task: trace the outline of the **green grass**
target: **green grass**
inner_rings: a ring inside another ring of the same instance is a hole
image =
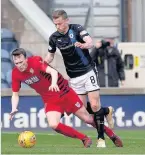
[[[95,131],[84,131],[85,133],[91,137],[92,137],[93,143],[91,147],[92,148],[83,148],[82,142],[78,140],[65,137],[58,134],[54,135],[50,135],[50,133],[36,133],[37,140],[37,144],[32,148],[23,148],[19,147],[17,143],[18,133],[2,133],[1,138],[2,142],[1,146],[2,154],[145,154],[145,131],[141,130],[132,130],[124,131],[126,130],[117,131],[116,132],[122,139],[124,144],[124,148],[119,148],[115,147],[113,143],[107,138],[106,137],[106,142],[107,148],[99,148],[101,149],[96,148],[96,137],[95,139],[96,134]]]

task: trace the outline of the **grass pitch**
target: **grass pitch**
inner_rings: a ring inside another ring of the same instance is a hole
[[[115,147],[111,140],[107,138],[106,139],[106,143],[107,147],[105,148],[96,148],[96,132],[94,131],[82,131],[92,138],[93,142],[91,148],[84,148],[82,142],[76,139],[74,139],[68,138],[58,134],[51,134],[50,132],[46,133],[35,133],[36,135],[37,141],[36,145],[32,148],[22,148],[18,145],[17,141],[19,133],[2,133],[1,138],[2,142],[1,143],[1,148],[2,154],[145,154],[145,130],[121,130],[116,132],[122,139],[124,144],[124,148],[119,148]]]

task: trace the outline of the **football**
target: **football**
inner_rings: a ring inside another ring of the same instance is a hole
[[[36,137],[34,133],[30,131],[25,131],[21,133],[20,134],[18,138],[18,143],[21,147],[25,148],[29,148],[33,147],[36,143]]]

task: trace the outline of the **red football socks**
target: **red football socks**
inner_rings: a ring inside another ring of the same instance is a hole
[[[104,131],[106,135],[110,138],[116,134],[108,127],[104,125]]]
[[[82,140],[87,136],[79,132],[71,127],[65,125],[61,123],[60,122],[55,130],[57,132],[69,137],[76,138]]]

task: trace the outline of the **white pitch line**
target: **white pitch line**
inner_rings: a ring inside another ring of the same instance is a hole
[[[54,133],[41,133],[37,132],[39,133],[35,132],[37,133],[33,132],[37,135],[42,135],[47,136],[45,135],[52,136],[61,136],[63,135],[59,135]],[[126,137],[120,137],[121,139],[125,139],[138,140],[145,140],[145,138],[140,138]],[[21,134],[18,132],[2,132],[0,133],[11,134]],[[88,135],[88,136],[93,138],[96,137],[98,137],[93,135]],[[107,137],[106,137],[106,138],[110,139]]]
[[[52,135],[52,136],[56,136],[57,134],[53,134],[53,133],[39,133],[39,132],[34,132],[34,134],[37,134],[37,135]],[[21,132],[1,132],[2,135],[4,133],[4,134],[20,134]],[[23,131],[22,131],[23,132]]]

